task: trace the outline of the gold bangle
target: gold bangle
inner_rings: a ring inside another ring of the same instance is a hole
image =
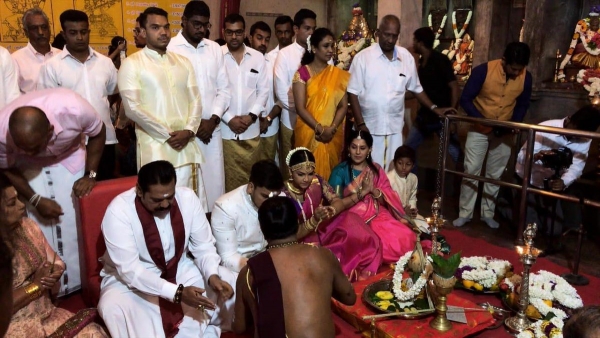
[[[325,131],[323,126],[319,123],[317,122],[314,129],[316,137],[317,136],[321,136],[324,132]],[[318,126],[321,126],[322,130],[321,133],[318,133]]]
[[[39,285],[35,283],[31,283],[25,288],[25,292],[31,300],[38,298],[42,293],[42,291]]]
[[[382,192],[381,190],[377,188],[378,189],[375,189],[379,191],[379,195],[377,196],[376,197],[373,193],[373,197],[377,199],[381,197],[382,196]]]

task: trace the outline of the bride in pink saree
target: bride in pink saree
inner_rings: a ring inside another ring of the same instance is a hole
[[[354,203],[351,197],[342,199],[337,196],[332,188],[325,179],[315,174],[315,157],[308,149],[300,147],[290,151],[286,161],[290,170],[290,179],[286,182],[284,191],[287,196],[294,200],[297,208],[299,223],[298,238],[303,242],[325,247],[331,250],[338,259],[346,276],[352,281],[358,280],[376,274],[382,262],[381,246],[379,238],[372,230],[367,227],[362,219],[355,214],[343,211]]]
[[[407,252],[414,250],[417,239],[416,233],[406,219],[405,212],[401,201],[391,186],[386,173],[380,165],[371,161],[370,154],[373,143],[373,139],[369,132],[359,131],[352,131],[348,159],[335,167],[329,179],[329,183],[343,197],[352,197],[358,200],[348,211],[359,216],[382,241],[383,263],[394,263]],[[430,246],[430,242],[422,243],[424,247]]]

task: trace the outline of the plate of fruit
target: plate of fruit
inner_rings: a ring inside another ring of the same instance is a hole
[[[421,293],[411,302],[402,302],[396,299],[393,292],[393,280],[389,279],[385,279],[368,285],[364,290],[362,296],[363,301],[371,308],[376,311],[382,313],[398,313],[398,317],[406,319],[417,319],[425,317],[435,312],[433,304],[427,294],[426,289],[428,288],[423,288]]]

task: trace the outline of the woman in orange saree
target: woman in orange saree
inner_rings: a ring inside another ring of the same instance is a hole
[[[343,130],[343,123],[347,110],[347,98],[346,91],[350,76],[348,72],[328,64],[333,54],[335,40],[331,31],[325,28],[318,28],[307,41],[309,48],[303,56],[299,70],[295,73],[292,86],[297,114],[300,118],[297,121],[294,131],[295,147],[306,147],[314,154],[317,166],[315,172],[322,177],[329,177],[331,171],[340,161],[344,141]]]

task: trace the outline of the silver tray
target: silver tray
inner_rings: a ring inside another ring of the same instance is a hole
[[[362,297],[363,302],[369,306],[373,310],[380,313],[397,313],[397,317],[399,318],[411,320],[424,318],[434,313],[435,309],[431,300],[427,292],[426,285],[426,294],[430,309],[430,311],[414,314],[402,312],[392,311],[383,310],[371,301],[369,295],[375,293],[379,291],[388,291],[392,292],[393,285],[393,281],[390,279],[385,279],[380,281],[376,282],[370,284],[363,290]]]

